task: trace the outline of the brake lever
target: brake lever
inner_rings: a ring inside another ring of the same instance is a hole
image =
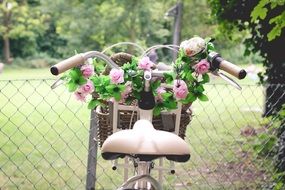
[[[61,78],[57,79],[51,86],[51,89],[54,89],[62,84],[63,84],[64,80],[63,80]]]
[[[217,71],[212,71],[211,73],[216,76],[218,76],[222,78],[222,79],[230,84],[234,87],[239,90],[242,90],[242,87],[234,80],[228,76],[221,72]]]

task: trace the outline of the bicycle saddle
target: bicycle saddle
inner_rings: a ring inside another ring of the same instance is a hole
[[[161,157],[165,157],[169,160],[180,162],[185,162],[189,160],[190,154],[189,147],[185,141],[174,133],[162,131],[154,129],[152,123],[147,120],[138,120],[134,125],[133,129],[123,130],[117,132],[108,137],[105,141],[102,146],[102,157],[107,160],[111,160],[124,157],[128,155],[134,157],[138,158],[142,161],[150,161],[157,158]]]

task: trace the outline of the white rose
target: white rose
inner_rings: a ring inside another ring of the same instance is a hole
[[[188,40],[183,41],[180,45],[180,48],[182,48],[187,56],[191,57],[192,56],[200,52],[205,48],[206,44],[205,40],[199,37],[194,37]]]

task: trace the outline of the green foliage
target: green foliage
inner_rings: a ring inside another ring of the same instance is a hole
[[[262,158],[273,159],[274,155],[276,155],[278,151],[276,150],[280,147],[278,147],[278,139],[280,135],[284,132],[285,108],[285,103],[280,111],[279,111],[277,115],[273,116],[271,116],[270,120],[274,122],[269,125],[269,126],[268,130],[264,132],[257,135],[253,140],[252,149],[255,155]],[[284,171],[280,171],[277,164],[273,170],[274,171],[274,175],[270,177],[272,177],[272,189],[277,190],[285,189],[284,188],[285,186],[284,181],[285,175]],[[270,170],[273,168],[266,168],[267,170],[270,169]]]
[[[44,31],[45,27],[46,26],[42,24],[46,17],[46,16],[41,14],[39,10],[35,7],[33,7],[29,6],[28,2],[24,0],[20,4],[16,1],[8,0],[3,0],[0,5],[0,20],[4,21],[5,19],[5,14],[11,14],[11,17],[8,24],[6,25],[1,25],[0,28],[0,35],[3,36],[7,36],[12,39],[16,39],[20,37],[24,37],[35,38],[36,34],[36,33],[40,33]]]
[[[130,62],[125,63],[118,69],[113,68],[109,74],[101,74],[96,67],[98,62],[95,57],[91,64],[90,61],[84,65],[72,69],[63,77],[67,82],[67,86],[70,92],[74,92],[80,96],[79,99],[85,101],[87,95],[92,94],[92,98],[87,107],[92,109],[98,105],[113,100],[124,104],[128,104],[134,101],[140,100],[143,89],[145,87],[144,74],[146,69],[153,69],[151,68],[140,68],[144,65],[152,67],[152,62],[146,57],[137,57],[133,56]],[[204,93],[204,89],[203,85],[209,81],[209,77],[207,73],[202,74],[196,69],[192,68],[196,63],[204,68],[203,72],[207,72],[210,66],[208,62],[206,61],[208,53],[214,49],[214,47],[210,40],[206,42],[201,38],[197,37],[189,41],[190,44],[180,49],[179,55],[173,66],[174,70],[166,73],[164,73],[164,77],[153,77],[150,82],[150,89],[155,97],[156,104],[154,110],[154,115],[159,115],[161,111],[176,109],[178,103],[187,104],[194,102],[198,99],[202,101],[208,101],[208,97]],[[198,53],[190,57],[183,53],[187,51],[190,45],[197,46],[195,50],[198,51],[200,47],[197,44],[197,40],[201,43],[205,44],[205,48],[202,53]],[[88,80],[92,81],[93,87],[91,91],[84,91]],[[81,71],[87,69],[94,69],[94,74],[92,70],[91,76],[83,76],[83,71]],[[165,85],[170,85],[173,87],[165,87]],[[104,67],[101,63],[98,67]]]
[[[275,24],[275,25],[271,31],[267,34],[268,40],[271,41],[278,37],[279,36],[281,36],[281,33],[283,29],[285,26],[285,10],[282,14],[275,17],[271,19],[269,23],[271,24]]]
[[[153,2],[146,0],[123,1],[119,0],[103,1],[96,1],[88,0],[82,1],[74,0],[70,0],[67,7],[66,0],[49,0],[41,1],[37,0],[33,1],[26,0],[20,5],[26,7],[17,12],[13,18],[22,17],[12,24],[17,24],[17,32],[12,32],[14,37],[11,37],[11,51],[14,57],[27,57],[36,55],[40,52],[44,52],[51,57],[61,58],[73,55],[73,51],[82,52],[92,50],[101,50],[108,45],[123,41],[131,41],[139,43],[143,46],[147,47],[155,44],[167,44],[172,43],[172,27],[174,20],[172,17],[164,18],[165,12],[177,2],[174,0]],[[181,39],[198,34],[202,36],[216,36],[217,30],[217,26],[210,14],[211,9],[205,0],[201,1],[183,1],[184,10],[182,24]],[[234,48],[233,44],[229,44],[229,40],[217,38],[220,50],[224,49],[230,52],[238,48]],[[159,57],[163,62],[169,60],[171,56],[169,50],[157,50]],[[137,54],[136,50],[132,47],[126,47],[126,49],[114,49],[114,51],[124,51]],[[236,60],[240,60],[239,53],[235,53],[234,56],[230,55],[232,61],[238,63]],[[23,26],[22,20],[28,21],[29,25]],[[23,13],[24,16],[19,16]]]
[[[14,62],[13,67],[17,67],[34,68],[46,68],[51,66],[54,65],[59,62],[59,60],[51,57],[45,53],[39,53],[35,55],[23,58],[18,57],[14,59],[13,64]]]
[[[283,122],[284,124],[285,116],[285,104],[284,104],[281,110],[275,116],[271,116],[270,119],[275,122],[273,122],[268,129],[268,131],[262,133],[257,136],[253,145],[253,149],[255,153],[259,156],[267,156],[267,155],[272,153],[275,151],[275,147],[277,143],[277,140],[284,130],[282,123]]]
[[[261,0],[255,7],[251,13],[251,21],[254,22],[258,22],[259,19],[264,20],[268,14],[269,11],[274,11],[274,7],[275,8],[279,6],[283,6],[285,3],[285,1],[284,0],[272,1],[265,0]],[[278,37],[279,36],[281,36],[282,29],[285,27],[285,9],[282,13],[274,17],[269,20],[269,24],[274,24],[274,26],[271,30],[267,35],[269,41],[271,41]]]
[[[54,19],[50,18],[52,19],[49,19],[49,24],[48,28],[43,32],[45,33],[38,34],[37,38],[36,39],[36,44],[37,48],[36,50],[40,52],[44,52],[50,56],[55,58],[59,58],[63,56],[63,49],[66,48],[67,42],[67,40],[65,39],[57,33]]]
[[[173,72],[169,73],[165,73],[163,74],[166,82],[168,84],[174,83],[173,82],[175,78],[175,73]]]
[[[68,89],[71,93],[72,92],[76,91],[79,86],[84,84],[88,81],[82,76],[82,74],[79,68],[74,68],[70,70],[68,74],[68,79],[69,79],[67,83]]]
[[[164,12],[171,4],[171,2],[153,2],[145,0],[121,1],[116,0],[108,1],[99,1],[87,0],[83,2],[75,0],[69,1],[69,5],[73,7],[72,9],[68,9],[64,0],[47,0],[43,2],[43,6],[47,7],[46,11],[53,15],[53,17],[56,21],[56,32],[62,37],[67,40],[67,46],[64,53],[68,54],[76,49],[78,52],[87,51],[91,49],[102,49],[110,44],[113,44],[122,41],[140,42],[142,44],[146,44],[150,45],[160,43],[166,43],[168,38],[171,34],[168,28],[164,28],[165,20],[163,18]],[[128,47],[128,51],[135,54],[135,51],[132,47]]]
[[[265,133],[263,133],[257,136],[255,144],[253,145],[253,149],[255,153],[259,156],[266,156],[270,154],[271,154],[274,149],[275,145],[276,147],[277,140],[276,136],[271,134]]]
[[[275,183],[274,184],[273,190],[283,190],[285,188],[285,184],[284,180],[285,176],[285,172],[281,172],[274,174],[273,177]]]
[[[15,52],[15,56],[31,56],[35,54],[36,46],[36,39],[38,34],[42,34],[46,28],[44,22],[48,17],[40,12],[39,7],[33,3],[31,7],[28,1],[25,0],[20,2],[16,1],[8,0],[4,0],[0,2],[0,22],[3,23],[0,27],[0,35],[2,39],[7,38],[13,40],[11,46],[13,46],[19,50]],[[19,44],[21,41],[25,41],[25,43]]]

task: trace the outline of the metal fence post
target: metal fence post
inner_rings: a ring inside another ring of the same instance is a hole
[[[97,130],[98,130],[96,113],[95,110],[91,110],[90,122],[89,139],[88,153],[87,168],[86,188],[86,190],[95,190],[96,174],[97,156],[97,152],[98,146],[96,139]]]

